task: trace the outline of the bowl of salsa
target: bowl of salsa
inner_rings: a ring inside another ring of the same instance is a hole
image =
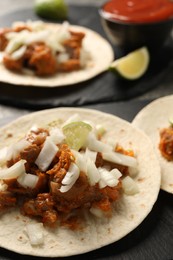
[[[99,8],[99,12],[101,19],[102,24],[105,32],[110,41],[115,45],[121,48],[124,52],[128,52],[145,45],[153,52],[160,50],[164,45],[170,36],[173,26],[173,1],[169,0],[111,0],[106,2]]]

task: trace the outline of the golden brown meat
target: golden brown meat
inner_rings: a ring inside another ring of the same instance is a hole
[[[8,39],[6,37],[6,33],[13,31],[11,30],[13,29],[5,28],[4,29],[0,29],[0,51],[4,51],[8,43]]]
[[[22,58],[15,60],[11,58],[11,56],[6,54],[3,58],[3,62],[6,68],[10,70],[17,71],[21,71],[23,67],[23,62]]]
[[[165,128],[160,131],[160,139],[159,148],[161,153],[163,157],[169,161],[172,161],[173,159],[173,127],[167,127],[169,128]]]
[[[28,58],[28,62],[27,64],[30,68],[34,69],[35,73],[39,76],[46,76],[55,74],[55,73],[57,70],[57,62],[55,57],[52,52],[52,51],[49,47],[42,43],[43,44],[38,43],[37,45],[36,43],[31,47],[33,47],[33,51],[28,52],[25,57],[27,61]]]

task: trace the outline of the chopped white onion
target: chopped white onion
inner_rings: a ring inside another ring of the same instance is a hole
[[[26,160],[21,160],[19,161],[13,165],[11,167],[0,170],[0,179],[11,179],[16,178],[25,173],[25,166]]]
[[[85,154],[83,153],[81,153],[75,150],[71,150],[73,154],[75,157],[75,162],[78,167],[79,167],[80,171],[86,173],[87,169],[86,165],[86,161]]]
[[[27,173],[25,173],[21,175],[17,178],[18,183],[23,187],[26,188],[31,188],[31,189],[35,188],[36,185],[38,181],[39,177],[36,175],[31,174]]]
[[[29,238],[31,245],[35,246],[42,245],[44,242],[44,230],[43,223],[34,223],[32,224],[27,224],[26,227],[26,232]]]
[[[133,167],[137,167],[137,162],[136,158],[116,152],[103,152],[102,155],[103,159],[107,161],[119,164],[126,166]]]
[[[93,185],[94,185],[99,182],[100,178],[100,174],[98,169],[93,161],[89,158],[87,158],[87,175],[89,179],[90,184]]]
[[[63,128],[65,125],[69,125],[68,124],[73,122],[82,121],[80,116],[78,116],[80,115],[76,113],[74,114],[65,121],[62,126]]]
[[[64,52],[65,53],[60,53],[57,55],[57,59],[58,63],[62,63],[68,61],[70,59],[70,55],[69,54]]]
[[[97,152],[93,151],[89,150],[91,149],[86,148],[85,153],[85,157],[86,159],[89,158],[95,163],[96,162]]]
[[[29,146],[30,146],[30,142],[24,139],[21,139],[21,140],[14,144],[10,146],[7,152],[7,160],[15,159],[19,154],[22,151]]]
[[[7,184],[2,181],[4,180],[0,180],[0,192],[6,191],[8,187],[8,185]]]
[[[106,131],[106,130],[102,125],[98,124],[95,126],[96,132],[97,137],[102,137]]]
[[[0,149],[0,164],[2,165],[6,162],[7,156],[8,147],[3,147],[5,148]]]
[[[106,152],[104,151],[108,152],[112,151],[112,147],[109,145],[102,142],[98,140],[97,139],[95,135],[91,132],[88,135],[87,143],[87,147],[91,150],[98,152]]]
[[[133,178],[137,176],[138,172],[138,168],[136,167],[130,167],[128,168],[129,176]]]
[[[6,53],[10,54],[17,50],[19,47],[25,44],[26,40],[29,36],[29,31],[27,30],[22,30],[22,31],[17,33],[9,34],[9,38],[10,36],[11,38],[9,41],[5,50]],[[8,35],[7,33],[7,37],[8,39]]]
[[[48,30],[41,30],[43,31],[33,32],[29,32],[28,30],[28,33],[27,38],[26,38],[24,43],[27,45],[31,44],[33,42],[46,41],[46,39],[49,39],[50,35],[50,31]]]
[[[3,63],[4,53],[0,52],[0,64]]]
[[[130,195],[136,195],[134,194],[139,193],[139,188],[137,184],[131,177],[127,176],[122,180],[122,187],[124,191],[125,194]]]
[[[35,163],[41,171],[46,171],[51,163],[55,156],[58,151],[58,147],[52,142],[51,138],[48,137],[50,136],[48,136],[45,141],[41,150],[41,151],[38,156],[35,162]]]
[[[75,163],[71,163],[68,171],[62,181],[62,185],[60,189],[60,192],[66,192],[71,189],[71,188],[75,183],[79,176],[80,172],[78,167]]]
[[[58,41],[61,43],[66,40],[70,39],[71,37],[71,35],[69,31],[69,24],[66,20],[65,23],[64,21],[59,29],[58,28],[57,34],[54,35],[57,35]]]
[[[93,207],[91,207],[90,210],[91,213],[95,216],[99,218],[103,218],[104,217],[104,213],[101,209]]]
[[[103,168],[99,168],[98,167],[101,178],[101,182],[100,180],[99,185],[100,188],[104,188],[105,186],[114,187],[119,183],[119,179],[122,175],[120,171],[118,169],[114,169],[110,171],[107,170]]]
[[[18,60],[19,59],[23,56],[25,52],[27,47],[24,45],[18,49],[11,54],[11,58],[14,60]]]
[[[55,144],[59,144],[63,142],[65,138],[65,136],[62,131],[58,128],[53,128],[49,131],[50,137],[50,138]]]

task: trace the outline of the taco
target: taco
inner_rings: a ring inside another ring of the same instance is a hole
[[[106,70],[114,58],[114,54],[111,46],[105,39],[95,32],[89,29],[79,26],[71,25],[67,22],[60,24],[45,23],[41,21],[29,21],[25,22],[17,22],[13,23],[11,28],[2,28],[0,31],[0,54],[1,58],[0,67],[1,71],[0,80],[2,82],[27,86],[50,87],[56,87],[74,84],[87,80]]]
[[[32,113],[20,118],[0,129],[1,188],[0,205],[1,212],[0,223],[1,234],[0,239],[0,246],[22,254],[54,257],[67,256],[84,253],[107,245],[120,239],[129,233],[139,225],[149,213],[157,199],[160,187],[160,167],[149,138],[142,132],[134,127],[129,123],[115,116],[94,110],[74,108],[58,108]]]
[[[171,120],[173,117],[172,107],[173,101],[173,97],[171,94],[170,96],[166,96],[155,100],[142,109],[136,116],[133,121],[133,124],[143,130],[150,138],[153,144],[159,160],[161,167],[161,189],[173,194],[173,176],[172,172],[173,162],[172,152],[173,138],[172,125]]]

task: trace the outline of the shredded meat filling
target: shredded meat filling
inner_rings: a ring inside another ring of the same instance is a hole
[[[169,161],[172,161],[173,159],[173,127],[171,126],[172,127],[162,129],[160,132],[160,139],[159,148],[161,153],[163,157]]]
[[[0,193],[0,211],[18,204],[18,199],[20,196],[20,206],[22,200],[21,212],[25,215],[32,217],[38,218],[46,225],[52,227],[58,223],[69,226],[73,228],[77,226],[78,220],[77,216],[80,216],[80,214],[75,215],[74,212],[82,211],[80,209],[89,209],[92,207],[98,208],[105,212],[108,216],[111,212],[112,202],[116,201],[120,198],[122,190],[121,180],[117,186],[113,187],[106,186],[105,188],[100,189],[98,183],[92,186],[90,184],[87,176],[84,172],[80,172],[79,177],[70,189],[66,192],[61,192],[60,189],[63,180],[72,162],[75,163],[75,158],[72,152],[69,148],[67,144],[60,144],[58,151],[48,170],[42,173],[34,162],[39,154],[45,140],[49,133],[46,129],[39,128],[34,130],[33,130],[26,136],[26,140],[30,142],[30,145],[22,151],[19,154],[14,160],[8,161],[8,165],[9,167],[19,160],[24,159],[27,161],[25,167],[28,173],[38,176],[38,180],[36,185],[33,189],[22,187],[17,181],[17,179],[4,180],[4,183],[8,186],[7,191]],[[124,175],[128,174],[128,168],[120,165],[109,163],[111,169],[117,167]],[[106,163],[103,159],[101,153],[97,153],[96,166],[101,167]],[[125,153],[130,153],[119,147],[120,152]],[[73,226],[70,222],[70,219],[73,219]]]
[[[22,57],[17,59],[13,59],[11,55],[6,53],[3,58],[3,63],[6,68],[13,71],[21,72],[23,68],[28,68],[32,70],[36,75],[41,76],[49,76],[53,75],[58,72],[69,72],[81,69],[80,57],[80,53],[82,46],[82,42],[85,36],[84,32],[76,32],[69,30],[71,36],[70,39],[65,40],[61,43],[69,56],[68,60],[64,62],[58,62],[58,54],[54,51],[44,42],[37,41],[33,42],[26,46],[26,50]],[[6,48],[9,42],[7,35],[7,33],[12,32],[16,32],[14,33],[20,32],[23,30],[33,31],[29,26],[21,25],[15,28],[5,28],[0,30],[0,51],[5,51]]]

